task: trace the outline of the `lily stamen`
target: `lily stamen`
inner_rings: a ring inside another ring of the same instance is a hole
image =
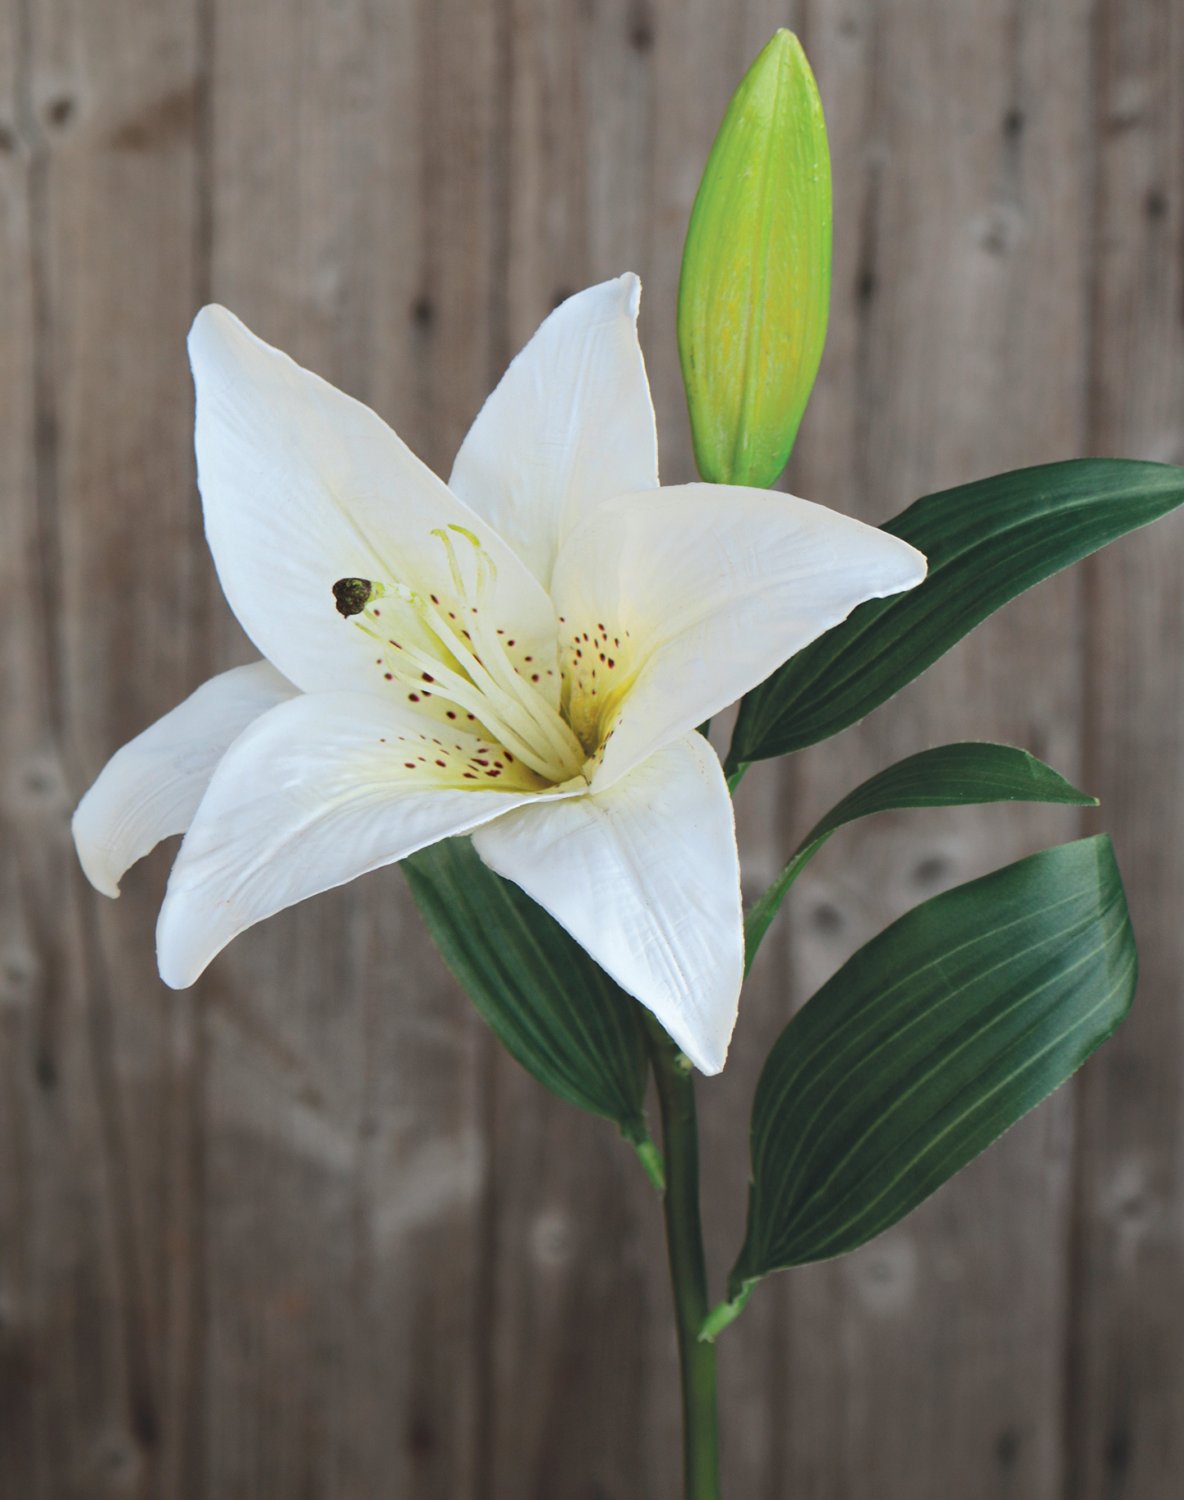
[[[561,769],[557,772],[555,762],[543,755],[516,731],[496,709],[488,696],[477,687],[414,648],[400,645],[397,654],[388,658],[395,677],[403,685],[423,691],[425,673],[431,676],[431,692],[473,716],[489,735],[511,751],[526,765],[549,782],[566,779]]]
[[[486,623],[481,608],[495,572],[477,538],[461,528],[452,528],[472,544],[475,556],[476,578],[467,582],[452,537],[442,528],[434,534],[442,541],[458,599],[477,599],[459,619],[453,611],[446,614],[436,595],[427,596],[403,583],[372,584],[367,580],[341,579],[332,589],[339,606],[358,604],[367,624],[355,622],[381,645],[389,676],[414,692],[456,705],[547,782],[558,785],[577,775],[587,758],[582,744],[561,715],[534,685],[525,681],[496,631]],[[419,628],[420,645],[391,638],[389,620],[380,620],[378,610],[371,607],[376,599],[398,601]]]
[[[486,702],[497,703],[495,711],[500,719],[510,718],[521,734],[532,740],[541,732],[551,753],[546,757],[551,769],[539,773],[550,776],[559,768],[555,781],[567,780],[578,771],[585,757],[580,742],[560,717],[529,684],[524,683],[495,635],[491,636],[478,615],[470,615],[469,620],[482,639],[482,655],[478,656],[475,642],[466,639],[463,632],[449,625],[438,608],[418,597],[414,602],[417,613]],[[505,667],[495,678],[486,657],[494,667]]]
[[[496,672],[497,686],[514,695],[546,737],[561,759],[574,760],[575,770],[586,756],[582,744],[562,715],[548,703],[539,691],[524,679],[514,665],[499,637],[480,616],[472,617],[473,631],[478,638],[473,644],[481,653],[481,664],[489,663],[491,675]]]

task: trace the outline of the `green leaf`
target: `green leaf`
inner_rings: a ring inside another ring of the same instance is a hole
[[[921,499],[882,528],[919,548],[929,558],[929,577],[913,591],[860,605],[848,619],[798,654],[743,700],[727,765],[731,774],[748,762],[797,750],[835,734],[860,719],[912,680],[986,617],[1027,588],[1121,536],[1172,511],[1184,501],[1184,469],[1138,461],[1082,459],[1030,468],[994,477]]]
[[[641,1149],[651,1144],[643,1110],[649,1060],[639,1008],[588,956],[561,926],[516,886],[487,869],[466,839],[449,839],[402,861],[412,894],[443,957],[499,1040],[527,1071],[566,1101],[615,1121],[623,1133]],[[652,1172],[643,1150],[643,1164]]]
[[[891,810],[1015,801],[1097,806],[1097,799],[1079,791],[1051,768],[1023,749],[990,743],[966,742],[929,749],[898,762],[859,785],[831,809],[807,834],[788,863],[746,917],[747,961],[750,965],[763,937],[794,881],[835,830],[859,818]]]
[[[902,1218],[1072,1074],[1125,1017],[1134,993],[1137,962],[1121,881],[1108,837],[1098,836],[1041,853],[923,903],[857,952],[791,1021],[773,1048],[758,1084],[752,1120],[752,1176],[747,1237],[728,1287],[734,1301],[753,1280],[776,1269],[824,1259],[855,1249]]]
[[[832,216],[830,166],[824,115],[815,80],[797,37],[780,29],[755,60],[729,104],[707,162],[689,222],[679,287],[678,343],[699,473],[709,481],[764,487],[773,484],[787,462],[817,372],[825,340],[829,306]]]

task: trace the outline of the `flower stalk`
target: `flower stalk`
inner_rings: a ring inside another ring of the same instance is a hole
[[[682,1398],[685,1500],[721,1500],[715,1347],[699,1337],[709,1306],[699,1204],[698,1138],[692,1066],[655,1020],[647,1018],[650,1050],[662,1117],[666,1173],[664,1208],[668,1252],[678,1341]]]

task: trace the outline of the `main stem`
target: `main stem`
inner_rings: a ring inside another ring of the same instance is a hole
[[[683,1412],[685,1500],[720,1500],[715,1345],[700,1341],[699,1333],[709,1309],[699,1206],[698,1143],[693,1078],[689,1064],[657,1023],[649,1023],[649,1040],[662,1117],[666,1167],[665,1223],[678,1338]]]

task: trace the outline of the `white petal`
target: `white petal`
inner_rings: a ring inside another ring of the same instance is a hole
[[[846,617],[857,604],[912,588],[926,576],[925,557],[900,539],[820,505],[778,493],[701,483],[660,489],[657,495],[623,496],[601,508],[570,535],[556,567],[552,593],[565,630],[579,641],[584,631],[619,642],[606,648],[616,676],[601,662],[595,682],[585,672],[583,692],[597,685],[600,703],[609,705],[601,730],[613,729],[595,785],[609,783],[656,750],[742,696],[798,651]]]
[[[441,726],[394,701],[359,693],[305,694],[272,710],[243,732],[220,762],[197,811],[173,869],[157,929],[158,962],[163,980],[176,989],[192,984],[217,953],[243,929],[291,905],[514,808],[538,793],[521,790],[463,790],[457,766],[480,742],[457,732],[446,748],[432,739]]]
[[[206,682],[178,706],[115,753],[78,805],[71,824],[78,855],[88,880],[103,894],[117,898],[123,873],[164,838],[187,829],[218,762],[233,740],[255,719],[298,691],[267,662],[232,669]]]
[[[207,307],[198,314],[188,341],[197,394],[196,449],[207,536],[228,602],[262,654],[306,691],[378,688],[367,638],[337,615],[331,590],[337,579],[358,576],[447,594],[451,576],[444,547],[434,530],[458,525],[477,536],[496,568],[489,604],[501,624],[542,653],[553,648],[554,622],[549,603],[535,579],[499,538],[426,467],[373,411],[337,390],[259,339],[223,307]]]
[[[738,863],[731,802],[717,757],[703,737],[694,733],[658,752],[605,792],[567,801],[542,799],[477,830],[472,841],[484,861],[546,908],[623,988],[647,1006],[701,1072],[717,1073],[723,1066],[735,1020],[743,970],[743,933]]]
[[[657,487],[657,443],[653,407],[636,328],[641,283],[630,273],[572,296],[551,313],[512,363],[476,419],[459,452],[450,479],[451,488],[499,532],[547,586],[562,539],[588,509],[617,494]]]

